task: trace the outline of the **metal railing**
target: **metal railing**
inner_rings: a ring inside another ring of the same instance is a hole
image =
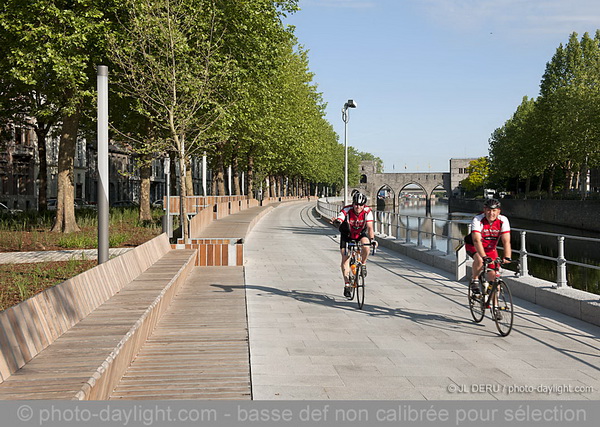
[[[573,240],[577,240],[596,243],[600,243],[600,239],[587,237],[583,237],[561,234],[522,229],[512,227],[512,231],[516,231],[520,233],[520,249],[518,250],[520,257],[520,276],[528,276],[528,258],[531,257],[556,262],[557,266],[556,282],[556,286],[560,288],[568,286],[567,277],[567,265],[572,265],[595,270],[600,270],[600,266],[572,261],[567,260],[565,256],[565,243],[566,239]],[[545,236],[555,237],[557,244],[557,257],[553,257],[540,254],[532,253],[527,251],[526,238],[527,234]]]
[[[438,250],[445,246],[443,253],[450,255],[463,243],[464,233],[459,230],[459,224],[469,232],[471,227],[471,220],[449,220],[424,216],[406,215],[394,212],[374,210],[374,226],[375,232],[381,235],[388,236],[405,243],[414,243],[418,246],[423,246],[431,250]],[[600,243],[600,239],[545,232],[515,228],[510,231],[519,233],[519,249],[512,249],[519,254],[519,275],[525,277],[529,276],[528,258],[537,258],[551,261],[556,263],[556,288],[568,287],[567,274],[567,264],[600,271],[600,266],[566,259],[565,252],[565,239],[578,240],[595,243]],[[555,237],[557,244],[557,256],[554,257],[527,251],[527,235],[534,235]],[[335,218],[342,208],[341,204],[330,198],[318,200],[317,208],[322,215]]]

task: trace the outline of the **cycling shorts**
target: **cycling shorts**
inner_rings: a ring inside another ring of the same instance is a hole
[[[485,252],[487,257],[489,257],[493,260],[497,259],[499,257],[498,253],[496,249],[493,250]],[[495,263],[489,267],[494,270],[498,270],[499,268],[499,263]],[[477,251],[473,251],[467,250],[467,254],[472,258],[473,258]]]

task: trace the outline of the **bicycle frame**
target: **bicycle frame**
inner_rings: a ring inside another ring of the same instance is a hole
[[[482,321],[485,315],[485,310],[489,308],[494,321],[498,330],[503,337],[507,336],[512,329],[513,319],[513,308],[511,291],[507,284],[501,278],[500,269],[496,270],[489,267],[495,263],[501,263],[502,259],[498,258],[490,262],[484,261],[483,269],[479,276],[479,293],[474,293],[469,285],[469,292],[468,290],[469,307],[474,320],[478,323]],[[494,271],[495,276],[493,280],[488,281],[487,277],[490,270]],[[484,287],[487,282],[488,286]]]
[[[373,243],[366,245],[360,242],[348,242],[346,246],[346,255],[348,256],[349,268],[350,269],[349,276],[351,287],[351,293],[350,300],[354,299],[355,294],[357,298],[358,308],[362,309],[364,302],[364,280],[362,259],[362,255],[360,249],[363,246],[371,246],[372,248],[371,254],[375,254],[375,247]]]

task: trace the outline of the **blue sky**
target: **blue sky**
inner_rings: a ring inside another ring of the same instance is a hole
[[[347,99],[354,99],[359,107],[351,110],[348,128],[348,144],[384,159],[385,172],[424,171],[448,171],[450,158],[478,157],[488,155],[488,140],[492,132],[512,116],[524,96],[537,97],[544,70],[560,43],[566,44],[572,32],[594,34],[600,27],[600,0],[409,0],[300,0],[300,11],[284,20],[286,24],[295,25],[299,43],[309,51],[310,69],[327,105],[327,116],[343,143],[344,133],[341,110]]]

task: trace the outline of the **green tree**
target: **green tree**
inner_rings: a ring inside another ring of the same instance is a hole
[[[3,58],[2,83],[13,82],[24,98],[23,113],[32,115],[39,123],[36,131],[42,139],[40,147],[44,150],[44,138],[50,125],[58,122],[62,123],[59,151],[58,174],[58,203],[53,231],[71,232],[79,229],[75,220],[74,209],[73,165],[78,127],[85,99],[90,99],[95,74],[94,65],[100,63],[104,51],[103,42],[108,27],[106,15],[114,9],[114,2],[93,0],[39,0],[24,2],[17,0],[5,0],[0,7],[0,40]]]
[[[188,222],[183,199],[187,194],[185,181],[188,157],[206,148],[206,135],[215,121],[219,119],[225,106],[220,103],[217,89],[221,80],[228,78],[230,70],[230,58],[221,52],[222,36],[216,23],[220,18],[220,13],[211,0],[125,0],[128,13],[121,21],[118,32],[112,34],[109,40],[111,58],[116,65],[116,84],[127,94],[136,100],[139,113],[148,118],[159,134],[165,133],[168,149],[176,153],[178,159],[179,173],[180,214],[184,239],[188,239]],[[155,144],[157,139],[145,140],[146,147],[137,147],[147,152],[164,150],[164,143]]]
[[[600,112],[600,33],[596,32],[594,40],[585,32],[580,42],[576,33],[572,33],[566,46],[560,45],[552,59],[547,65],[540,87],[540,121],[544,123],[546,131],[542,139],[544,149],[549,147],[553,159],[556,159],[564,170],[566,179],[564,189],[575,189],[577,178],[582,176],[581,172],[599,164],[600,146],[600,124],[598,116]]]
[[[539,152],[539,146],[531,142],[539,139],[537,138],[535,110],[536,106],[536,101],[525,96],[513,116],[500,128],[493,133],[489,140],[490,146],[489,152],[490,166],[490,177],[496,181],[500,181],[515,177],[526,180],[528,189],[531,177],[542,174],[547,165],[547,157],[544,152]]]
[[[468,191],[473,191],[485,188],[490,174],[490,165],[488,157],[482,157],[477,159],[470,162],[468,167],[469,171],[469,176],[461,182],[461,186],[465,188]]]

